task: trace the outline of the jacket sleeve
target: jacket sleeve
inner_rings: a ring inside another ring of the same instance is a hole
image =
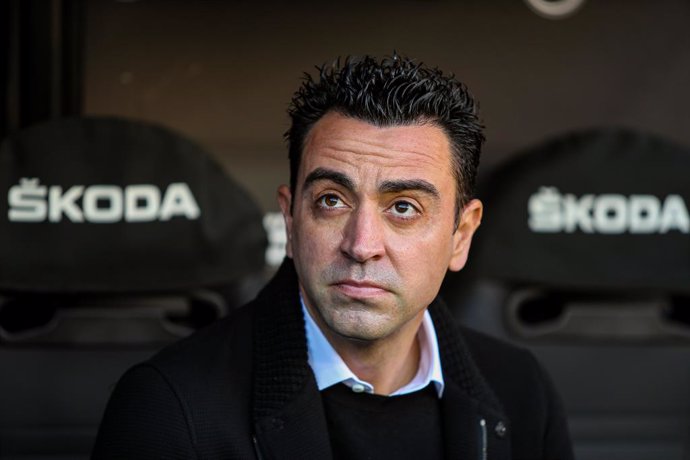
[[[184,403],[164,376],[154,366],[142,364],[132,368],[120,379],[113,392],[107,406],[101,423],[92,455],[92,459],[162,459],[191,459],[198,458],[194,450],[193,434],[190,428]]]
[[[574,457],[565,410],[561,399],[549,375],[535,359],[541,381],[543,382],[543,390],[546,401],[546,420],[543,443],[543,460],[574,460]]]

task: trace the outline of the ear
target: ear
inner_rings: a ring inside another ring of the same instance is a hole
[[[280,185],[277,190],[277,199],[283,215],[285,222],[287,236],[286,249],[286,253],[288,257],[292,258],[292,224],[293,222],[291,210],[292,202],[292,196],[289,187],[286,185]]]
[[[472,237],[480,224],[483,213],[483,206],[480,200],[474,199],[467,204],[461,212],[458,225],[453,236],[453,250],[449,264],[449,270],[454,271],[460,271],[466,264],[471,243]]]

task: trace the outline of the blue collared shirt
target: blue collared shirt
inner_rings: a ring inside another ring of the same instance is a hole
[[[316,379],[319,391],[342,382],[356,392],[374,393],[374,387],[370,383],[360,379],[352,372],[326,338],[309,313],[301,299],[305,323],[308,353],[308,360]],[[406,394],[421,390],[433,382],[439,398],[443,395],[444,383],[436,333],[430,314],[425,310],[421,327],[418,332],[417,337],[420,347],[420,358],[417,373],[411,381],[390,395],[393,396]]]

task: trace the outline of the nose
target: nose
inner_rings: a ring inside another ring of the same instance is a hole
[[[362,263],[372,260],[376,260],[382,257],[385,253],[384,232],[382,217],[375,206],[360,206],[353,211],[350,215],[343,231],[343,237],[340,248],[343,253],[349,258],[357,262]]]

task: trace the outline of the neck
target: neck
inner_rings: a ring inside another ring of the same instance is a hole
[[[404,325],[392,335],[377,340],[367,341],[353,339],[341,336],[327,328],[318,313],[310,310],[311,314],[321,331],[351,371],[360,379],[372,384],[376,394],[387,395],[391,394],[411,381],[417,373],[420,359],[420,347],[417,335],[423,319],[424,311],[422,311]]]

